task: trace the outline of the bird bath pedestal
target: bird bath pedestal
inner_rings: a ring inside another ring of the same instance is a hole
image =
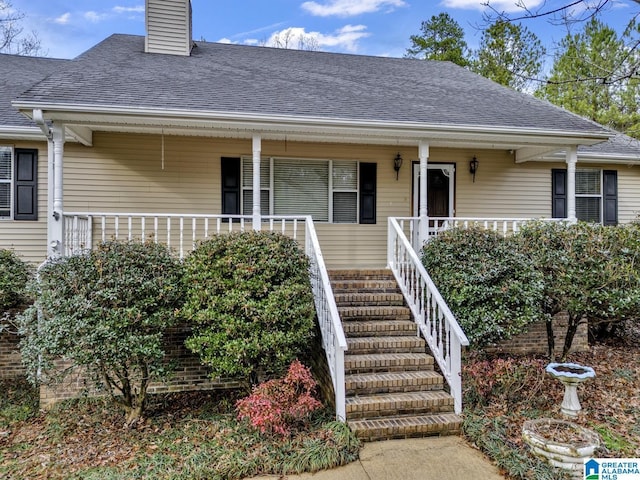
[[[581,407],[577,393],[577,386],[588,379],[595,377],[595,372],[593,368],[573,363],[550,363],[545,369],[550,375],[559,380],[565,385],[565,391],[563,401],[561,407],[561,412],[566,415],[573,418],[577,417]]]

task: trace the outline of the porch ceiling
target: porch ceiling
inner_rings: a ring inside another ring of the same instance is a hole
[[[405,122],[359,121],[321,118],[246,114],[232,114],[224,112],[162,111],[156,110],[124,109],[90,106],[84,108],[59,106],[44,110],[44,117],[48,120],[65,124],[70,134],[78,141],[90,146],[92,132],[97,131],[225,138],[249,138],[258,133],[265,140],[294,141],[409,146],[418,146],[420,141],[427,141],[432,147],[474,148],[512,150],[516,153],[516,158],[525,161],[532,156],[538,156],[554,152],[573,145],[591,145],[608,139],[607,134],[566,131],[513,128],[471,125],[422,124]],[[25,115],[32,116],[32,105],[17,105]]]

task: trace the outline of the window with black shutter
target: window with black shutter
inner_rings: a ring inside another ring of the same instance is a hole
[[[37,150],[29,149],[15,149],[15,207],[14,220],[37,220]]]

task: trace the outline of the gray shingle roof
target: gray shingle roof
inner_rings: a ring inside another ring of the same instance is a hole
[[[590,146],[582,146],[578,147],[578,154],[581,156],[613,156],[630,158],[634,158],[640,162],[640,140],[628,136],[622,133],[616,132],[612,132],[617,134],[607,141]]]
[[[0,54],[0,125],[5,126],[28,127],[35,125],[11,106],[11,101],[29,88],[35,83],[40,81],[69,61],[67,60]]]
[[[278,49],[200,42],[190,57],[144,53],[144,36],[113,35],[80,56],[20,96],[19,101],[49,104],[86,104],[107,106],[227,112],[345,119],[351,121],[403,122],[446,125],[461,125],[571,131],[578,133],[604,132],[600,126],[543,101],[498,85],[451,63]]]

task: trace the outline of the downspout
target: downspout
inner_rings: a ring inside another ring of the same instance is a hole
[[[47,160],[47,242],[48,257],[53,253],[52,248],[53,237],[52,230],[53,207],[54,189],[54,159],[53,136],[52,131],[46,123],[41,109],[33,109],[33,119],[37,126],[40,128],[47,139],[47,151],[48,155]]]

